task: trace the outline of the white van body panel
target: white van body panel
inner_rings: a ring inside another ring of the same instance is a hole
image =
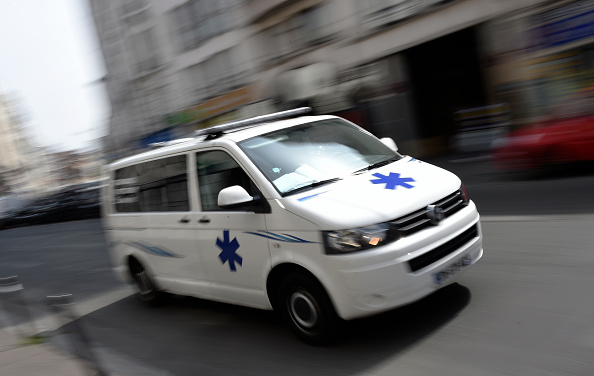
[[[400,160],[383,167],[357,175],[349,176],[331,185],[319,187],[301,194],[287,197],[282,201],[289,211],[308,219],[317,224],[324,230],[354,228],[392,220],[435,202],[458,189],[461,183],[460,179],[450,172],[410,157],[406,157]],[[382,179],[389,182],[376,184],[372,183]],[[395,182],[406,186],[394,186],[394,189],[390,189]],[[400,176],[394,179],[395,174]],[[389,180],[391,173],[393,178]]]

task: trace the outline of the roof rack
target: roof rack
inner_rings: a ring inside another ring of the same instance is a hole
[[[168,141],[151,143],[147,146],[154,148],[164,147],[186,142],[194,140],[194,138],[183,138],[181,139],[177,139]]]
[[[194,135],[196,136],[206,135],[205,141],[219,137],[225,132],[261,123],[293,117],[305,114],[311,112],[311,107],[301,107],[299,108],[273,113],[240,120],[226,123],[208,128],[197,130]]]

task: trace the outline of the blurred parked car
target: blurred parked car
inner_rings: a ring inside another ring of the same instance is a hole
[[[21,208],[7,212],[0,220],[0,229],[42,224],[97,218],[100,216],[99,189],[99,183],[87,183],[82,185],[71,186],[56,193],[38,199]]]
[[[552,108],[543,119],[530,125],[511,132],[505,137],[495,140],[493,144],[493,159],[496,168],[500,170],[533,170],[567,163],[594,160],[594,94],[590,91],[562,102]]]

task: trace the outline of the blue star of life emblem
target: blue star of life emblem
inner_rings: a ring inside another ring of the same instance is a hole
[[[229,231],[224,229],[223,236],[223,240],[217,237],[216,245],[223,251],[218,255],[222,263],[228,262],[231,271],[235,272],[236,268],[235,263],[237,262],[241,267],[242,263],[242,257],[237,254],[236,252],[239,247],[239,244],[236,237],[230,241],[229,238]]]
[[[413,188],[414,186],[408,183],[416,181],[412,178],[401,178],[399,173],[394,173],[390,172],[387,176],[380,173],[372,174],[378,179],[369,180],[374,184],[385,184],[385,189],[396,190],[397,186],[401,186],[407,189]]]

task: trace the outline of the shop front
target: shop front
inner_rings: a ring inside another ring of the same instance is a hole
[[[494,95],[510,104],[513,121],[510,128],[518,128],[547,116],[558,104],[581,96],[594,88],[594,3],[590,1],[561,1],[540,6],[521,13],[503,17],[492,22],[490,27],[494,42],[490,51],[492,63],[489,68]]]
[[[186,109],[166,116],[166,123],[170,126],[176,127],[177,126],[191,124],[194,129],[201,129],[229,121],[236,120],[239,116],[239,109],[255,101],[255,86],[246,86]]]

